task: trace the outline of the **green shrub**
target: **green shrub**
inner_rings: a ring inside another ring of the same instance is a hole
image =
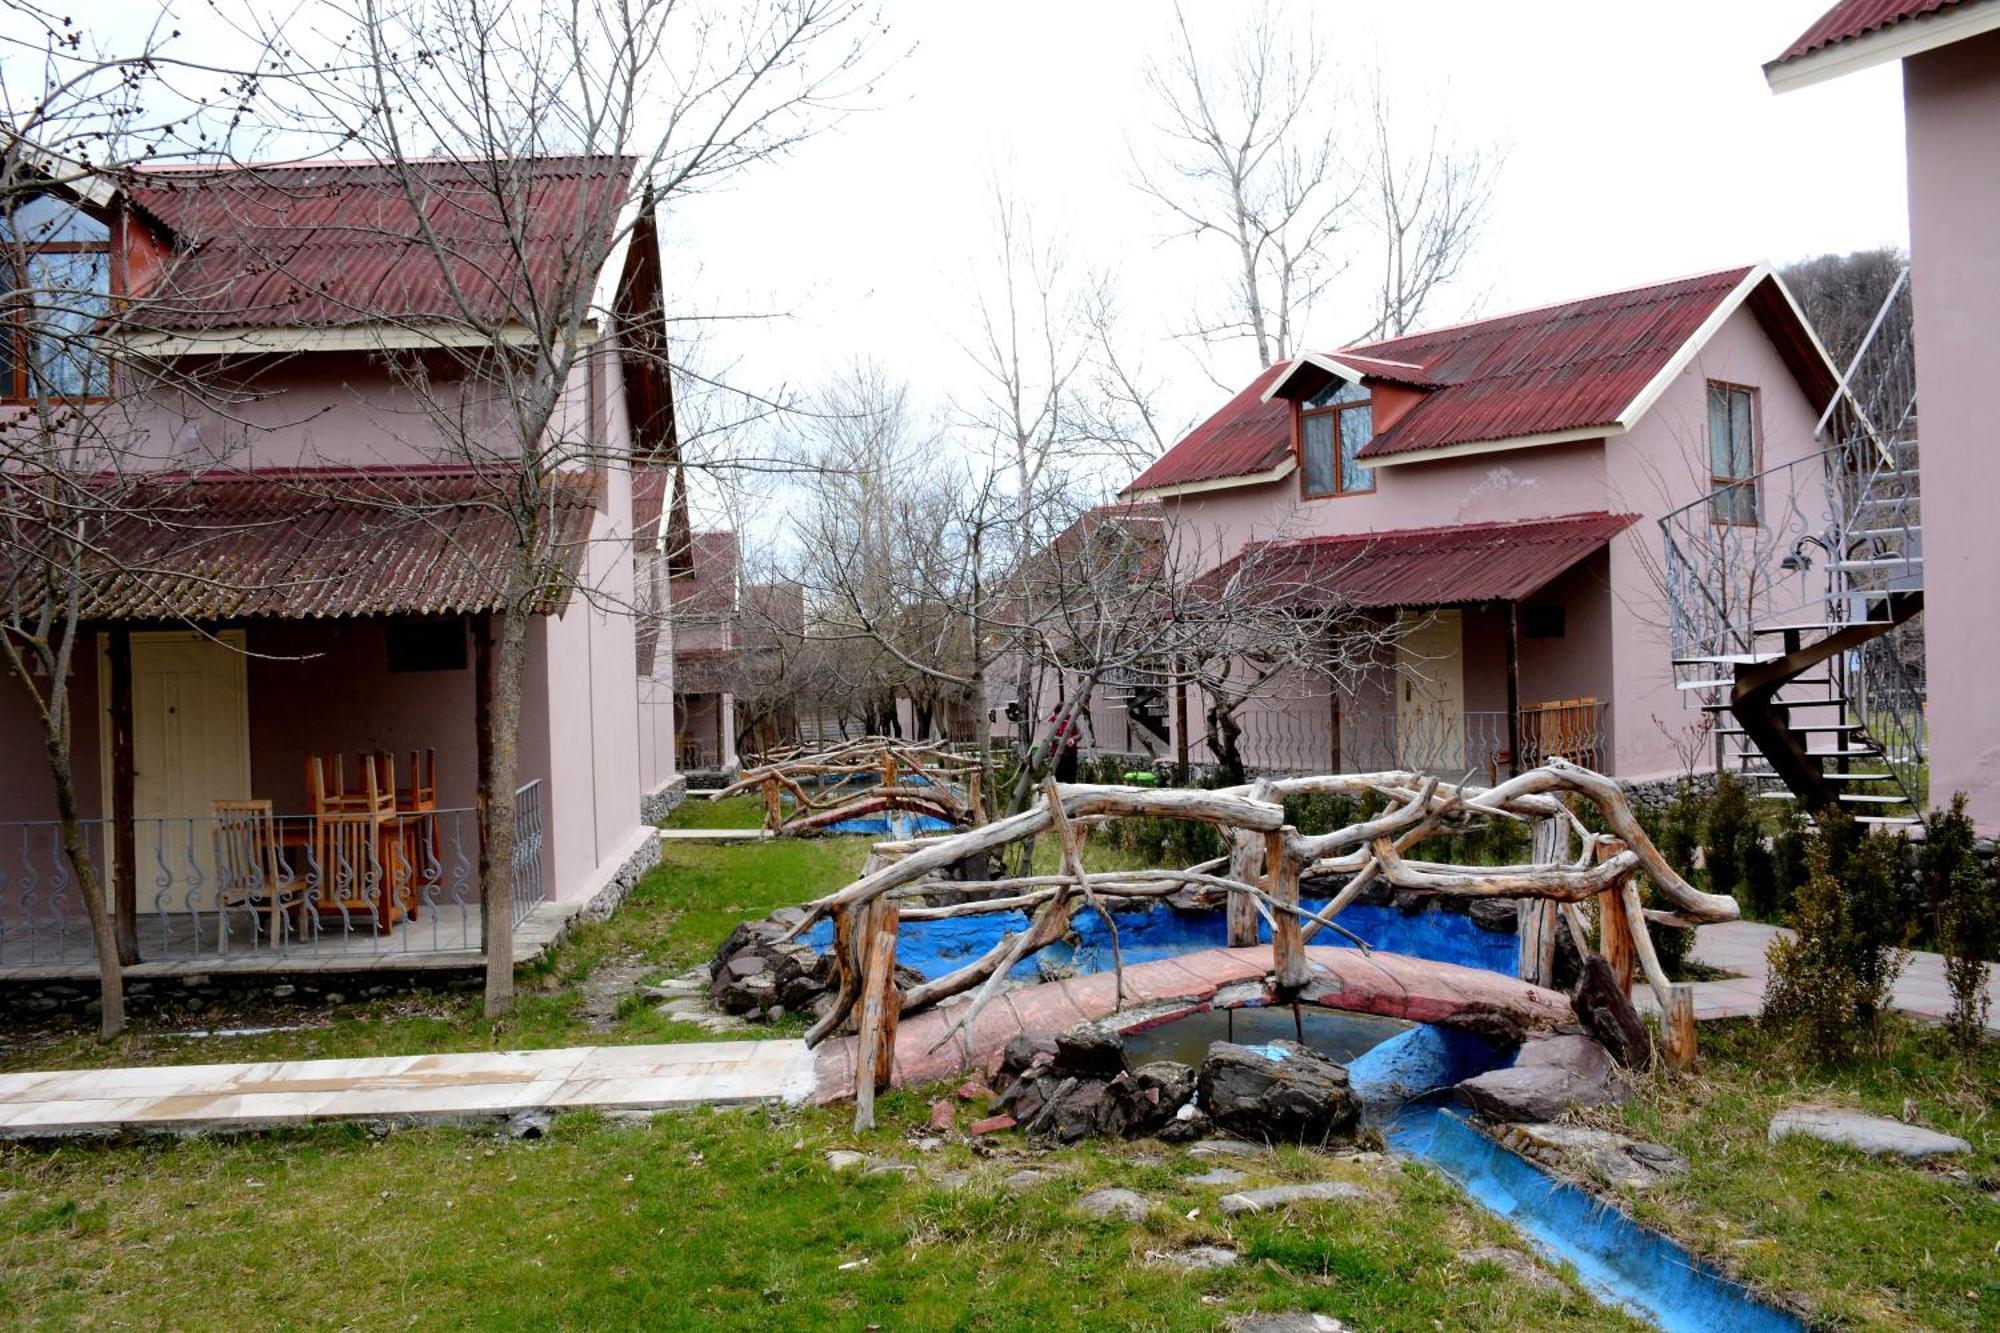
[[[1931,932],[1945,958],[1945,976],[1953,1000],[1945,1025],[1967,1060],[1976,1055],[1990,1012],[1990,999],[1986,990],[1987,963],[2000,953],[2000,905],[1996,905],[1996,887],[1976,854],[1976,831],[1965,811],[1966,795],[1957,792],[1948,811],[1933,811],[1925,818],[1925,837],[1917,855],[1917,878]]]
[[[1781,920],[1792,910],[1797,893],[1807,880],[1810,833],[1802,812],[1793,806],[1784,812],[1777,832],[1772,841],[1774,892],[1774,908],[1767,920]]]
[[[1892,983],[1904,964],[1908,925],[1897,904],[1909,846],[1903,838],[1879,833],[1863,836],[1850,818],[1829,810],[1806,850],[1807,876],[1788,921],[1795,935],[1774,940],[1768,952],[1771,968],[1764,999],[1763,1020],[1768,1026],[1797,1034],[1814,1060],[1833,1062],[1852,1057],[1865,1037],[1879,1042],[1879,1018],[1887,1007]]]
[[[1657,830],[1649,830],[1657,847],[1668,864],[1685,878],[1693,879],[1696,854],[1700,841],[1704,815],[1702,794],[1693,784],[1683,782],[1671,800],[1657,815]]]
[[[1709,890],[1718,894],[1735,894],[1741,884],[1742,868],[1741,854],[1746,836],[1753,834],[1756,827],[1748,787],[1733,774],[1723,773],[1718,775],[1702,826],[1701,843]]]

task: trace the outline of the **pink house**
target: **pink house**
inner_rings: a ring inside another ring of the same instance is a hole
[[[1255,556],[1402,627],[1393,659],[1340,693],[1307,679],[1246,706],[1243,756],[1252,769],[1405,767],[1496,775],[1557,753],[1637,782],[1715,763],[1714,688],[1676,667],[1658,519],[1678,510],[1768,548],[1791,541],[1796,496],[1823,486],[1814,426],[1838,379],[1779,279],[1762,265],[1711,273],[1296,358],[1266,370],[1131,483],[1125,495],[1159,501],[1169,518],[1173,556],[1191,576]],[[1175,745],[1201,762],[1200,701],[1170,707]]]
[[[516,916],[558,920],[585,903],[608,908],[657,854],[650,817],[670,807],[679,782],[671,743],[672,653],[641,653],[633,618],[657,548],[635,541],[635,491],[657,532],[675,454],[670,391],[656,344],[663,317],[656,229],[622,162],[552,158],[505,166],[514,220],[495,221],[486,163],[425,162],[412,187],[432,226],[455,229],[453,263],[417,245],[405,182],[372,163],[271,164],[222,173],[148,172],[91,200],[56,191],[37,204],[98,253],[105,297],[120,311],[100,399],[131,408],[155,505],[107,532],[105,571],[82,599],[89,651],[79,652],[72,691],[79,787],[128,932],[144,958],[357,948],[448,953],[478,947],[475,825],[480,666],[499,596],[495,578],[519,534],[496,494],[505,476],[452,448],[438,404],[469,414],[492,402],[455,348],[503,344],[588,226],[625,236],[597,274],[588,346],[549,432],[560,440],[556,498],[538,532],[564,576],[535,607],[522,686]],[[0,963],[61,963],[80,943],[51,836],[52,796],[37,726],[11,683],[0,692],[0,744],[11,760],[0,793]],[[348,799],[364,801],[362,754],[391,756],[396,790],[375,795],[388,814],[358,869],[312,831],[309,756],[339,755]],[[224,845],[216,801],[269,801],[276,849],[250,848],[251,874],[347,901],[312,925],[226,910],[242,898],[244,846]],[[182,368],[227,391],[200,398],[146,387],[145,362]],[[525,263],[485,262],[525,236]],[[396,910],[381,904],[391,879],[405,886]]]
[[[1906,134],[1917,400],[1922,403],[1922,451],[1916,464],[1923,497],[1921,581],[1928,688],[1930,791],[1937,804],[1962,790],[1983,833],[2000,833],[2000,710],[1991,697],[1994,663],[2000,660],[2000,620],[1993,614],[2000,559],[1989,525],[2000,506],[2000,473],[1992,466],[1997,434],[1988,383],[2000,344],[2000,247],[1994,240],[2000,215],[2000,0],[1841,0],[1765,69],[1771,87],[1784,93],[1890,61],[1901,63]]]

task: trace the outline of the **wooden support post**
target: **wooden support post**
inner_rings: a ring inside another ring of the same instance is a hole
[[[896,1028],[902,999],[895,982],[895,960],[899,915],[895,902],[885,894],[871,904],[861,924],[866,944],[860,1021],[855,1050],[856,1132],[875,1128],[874,1105],[876,1091],[889,1087],[893,1070]]]
[[[1520,978],[1540,986],[1554,986],[1557,936],[1560,925],[1560,904],[1548,899],[1524,898],[1519,901],[1517,920]],[[1567,861],[1571,832],[1565,820],[1552,817],[1537,819],[1533,822],[1531,859],[1537,864]]]
[[[1229,892],[1225,905],[1226,945],[1230,948],[1255,946],[1260,941],[1260,919],[1254,900],[1239,892]],[[1244,883],[1257,883],[1263,874],[1261,865],[1263,842],[1256,833],[1238,831],[1233,836],[1233,844],[1227,878]]]
[[[1693,989],[1691,983],[1674,983],[1669,986],[1665,1011],[1662,1016],[1662,1048],[1667,1062],[1674,1068],[1683,1070],[1691,1068],[1695,1061],[1697,1045]]]
[[[782,827],[783,822],[781,811],[779,782],[775,777],[766,777],[762,784],[762,789],[764,804],[764,827],[768,832],[777,833]]]
[[[970,772],[968,782],[968,796],[972,826],[983,826],[986,822],[982,788],[982,769],[976,768]]]
[[[1273,900],[1273,964],[1275,985],[1280,1001],[1291,1001],[1302,991],[1308,979],[1305,950],[1301,934],[1300,920],[1295,911],[1299,900],[1299,866],[1286,851],[1287,828],[1265,833],[1266,890]]]
[[[1632,936],[1633,924],[1628,914],[1623,880],[1598,896],[1599,916],[1599,950],[1610,965],[1619,988],[1629,997],[1635,974],[1636,959]],[[1612,844],[1598,843],[1600,861],[1617,850],[1606,851]]]
[[[130,630],[121,625],[111,628],[108,635],[110,753],[112,770],[111,805],[113,928],[119,962],[127,967],[139,962],[136,922],[135,764],[133,730],[133,692]]]
[[[889,787],[897,786],[898,768],[896,755],[890,748],[884,747],[881,752],[881,769],[883,785]]]
[[[1507,776],[1517,775],[1521,770],[1520,704],[1519,687],[1518,602],[1509,601],[1507,607],[1506,642],[1506,711],[1508,766]]]

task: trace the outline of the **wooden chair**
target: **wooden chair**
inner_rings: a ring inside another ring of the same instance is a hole
[[[388,932],[403,917],[407,901],[411,865],[402,856],[400,829],[397,819],[393,760],[385,754],[360,756],[360,786],[352,792],[345,789],[342,756],[308,756],[306,764],[309,811],[314,818],[313,847],[319,874],[312,905],[322,919],[331,912],[348,923],[356,913],[368,913],[377,932]]]
[[[417,919],[422,903],[423,886],[432,868],[438,864],[437,833],[436,759],[434,747],[410,753],[410,786],[397,791],[395,801],[398,838],[406,872],[404,907],[411,920]]]
[[[218,882],[218,952],[226,947],[228,914],[234,907],[250,910],[254,934],[258,912],[268,910],[270,918],[268,938],[274,943],[282,942],[282,928],[286,914],[304,904],[306,883],[285,874],[270,800],[218,800],[213,802],[215,865]]]

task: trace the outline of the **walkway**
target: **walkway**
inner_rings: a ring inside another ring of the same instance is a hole
[[[1729,979],[1693,983],[1697,1021],[1758,1015],[1769,972],[1766,953],[1772,940],[1785,932],[1782,928],[1755,922],[1742,921],[1698,926],[1692,959],[1737,975]],[[1951,1001],[1944,974],[1944,960],[1939,954],[1916,952],[1896,982],[1892,994],[1892,1007],[1926,1020],[1939,1021],[1948,1013]],[[2000,1033],[2000,968],[1990,968],[1986,987],[1993,1003],[1987,1027]],[[1635,1000],[1643,1011],[1657,1008],[1648,989],[1642,986],[1635,990]]]
[[[35,1072],[0,1075],[0,1138],[259,1129],[318,1122],[392,1120],[401,1123],[458,1123],[491,1120],[530,1110],[655,1110],[776,1100],[797,1104],[813,1094],[815,1059],[800,1040],[775,1040],[572,1048],[371,1058]]]
[[[1125,1007],[1119,1010],[1114,975],[1104,972],[1001,992],[981,1013],[969,1036],[943,1040],[964,1012],[960,1004],[950,1004],[913,1016],[898,1027],[892,1081],[897,1086],[916,1086],[969,1072],[983,1074],[1009,1040],[1018,1035],[1051,1035],[1084,1020],[1110,1019],[1124,1029],[1147,1027],[1211,1008],[1268,1003],[1266,980],[1273,966],[1269,945],[1235,949],[1212,949],[1125,968]],[[1313,947],[1306,950],[1312,976],[1302,1000],[1317,1006],[1425,1022],[1446,1021],[1472,1013],[1506,1013],[1525,1025],[1550,1025],[1573,1020],[1566,997],[1497,973],[1378,951],[1368,955],[1351,948]],[[829,1039],[819,1047],[817,1101],[832,1103],[853,1095],[855,1038]]]

